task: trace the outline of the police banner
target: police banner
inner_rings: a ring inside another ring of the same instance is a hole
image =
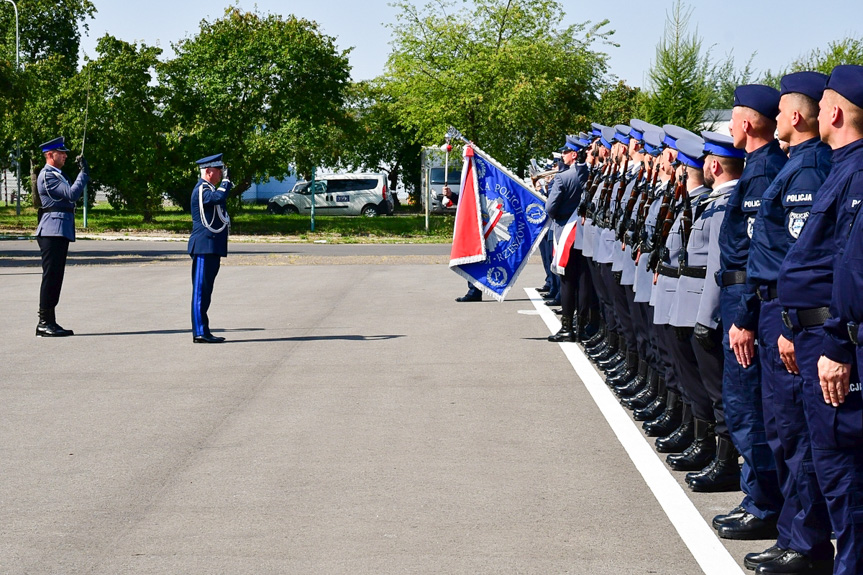
[[[503,301],[533,252],[545,236],[549,226],[544,197],[532,190],[519,179],[471,143],[464,147],[464,163],[449,267],[496,301]]]

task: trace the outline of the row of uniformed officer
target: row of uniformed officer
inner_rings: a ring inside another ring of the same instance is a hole
[[[547,200],[557,247],[564,246],[566,233],[576,234],[563,276],[586,278],[563,305],[563,327],[550,341],[581,341],[589,355],[606,374],[608,383],[641,421],[673,469],[688,470],[687,483],[695,492],[743,488],[742,504],[712,521],[721,538],[777,540],[766,551],[747,554],[745,565],[759,573],[819,573],[863,573],[863,546],[855,527],[863,523],[863,404],[856,362],[863,329],[863,308],[854,296],[863,288],[863,264],[857,265],[863,226],[856,218],[863,195],[863,67],[838,66],[829,77],[809,71],[783,76],[780,91],[756,84],[737,88],[729,138],[708,132],[698,136],[674,126],[654,126],[638,120],[611,128],[594,124],[592,134],[567,138],[567,146],[587,149],[588,165],[575,165],[579,172],[556,175]],[[775,137],[775,132],[790,148],[786,156]],[[836,562],[830,532],[836,533]]]

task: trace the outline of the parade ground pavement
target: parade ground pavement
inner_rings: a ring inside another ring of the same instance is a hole
[[[38,247],[33,240],[0,241],[0,294],[3,320],[0,363],[0,573],[41,575],[244,574],[738,574],[744,553],[766,549],[773,541],[731,542],[717,539],[708,521],[740,503],[741,493],[692,494],[683,486],[683,473],[671,472],[583,358],[576,344],[552,344],[546,340],[556,320],[531,289],[543,282],[537,253],[505,302],[455,303],[467,283],[447,268],[449,245],[353,245],[233,244],[217,278],[210,315],[213,332],[228,339],[221,345],[193,345],[190,329],[191,263],[181,242],[81,241],[72,244],[57,318],[75,337],[35,338],[40,278]]]

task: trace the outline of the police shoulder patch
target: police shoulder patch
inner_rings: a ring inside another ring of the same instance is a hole
[[[809,210],[804,212],[790,212],[788,219],[788,231],[791,236],[796,239],[798,238],[810,214]]]

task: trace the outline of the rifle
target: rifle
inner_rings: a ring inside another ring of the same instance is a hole
[[[584,224],[586,217],[594,218],[596,213],[597,207],[592,200],[596,193],[600,183],[606,179],[611,167],[611,162],[607,160],[600,168],[596,169],[590,186],[585,188],[585,195],[584,200],[580,205],[579,214],[582,218],[582,224]]]
[[[609,222],[611,230],[615,231],[617,227],[617,223],[621,217],[622,211],[621,202],[627,186],[627,178],[628,166],[630,159],[629,155],[627,154],[624,159],[623,169],[619,178],[619,184],[612,214]]]
[[[646,246],[648,239],[645,227],[645,223],[651,206],[656,198],[657,182],[660,170],[658,160],[654,160],[651,164],[652,178],[649,177],[650,182],[646,182],[642,194],[638,208],[632,234],[633,259],[638,263],[642,250]]]
[[[686,173],[684,172],[683,176],[675,181],[676,185],[668,187],[674,188],[674,192],[668,207],[664,214],[664,218],[658,218],[655,233],[654,250],[648,263],[648,269],[654,272],[654,285],[658,278],[658,267],[660,262],[667,253],[666,242],[683,197],[688,195],[686,191]],[[660,215],[663,215],[661,210]]]
[[[679,257],[679,266],[681,269],[686,265],[687,259],[686,252],[690,235],[692,230],[693,218],[693,212],[691,198],[687,190],[684,190],[683,197],[683,211],[681,219],[681,238],[682,248]],[[686,181],[688,176],[684,169],[683,180]]]
[[[639,197],[641,189],[643,186],[642,179],[646,171],[645,163],[643,162],[637,175],[635,181],[636,182],[631,193],[626,206],[623,210],[618,210],[621,214],[617,228],[616,239],[622,242],[622,250],[625,251],[625,235],[627,230],[630,226],[630,222],[636,201]]]
[[[619,158],[610,164],[612,164],[611,170],[606,178],[602,182],[603,186],[600,193],[599,206],[593,221],[601,227],[607,227],[607,213],[610,208],[611,196],[614,184],[617,179],[619,172]]]

